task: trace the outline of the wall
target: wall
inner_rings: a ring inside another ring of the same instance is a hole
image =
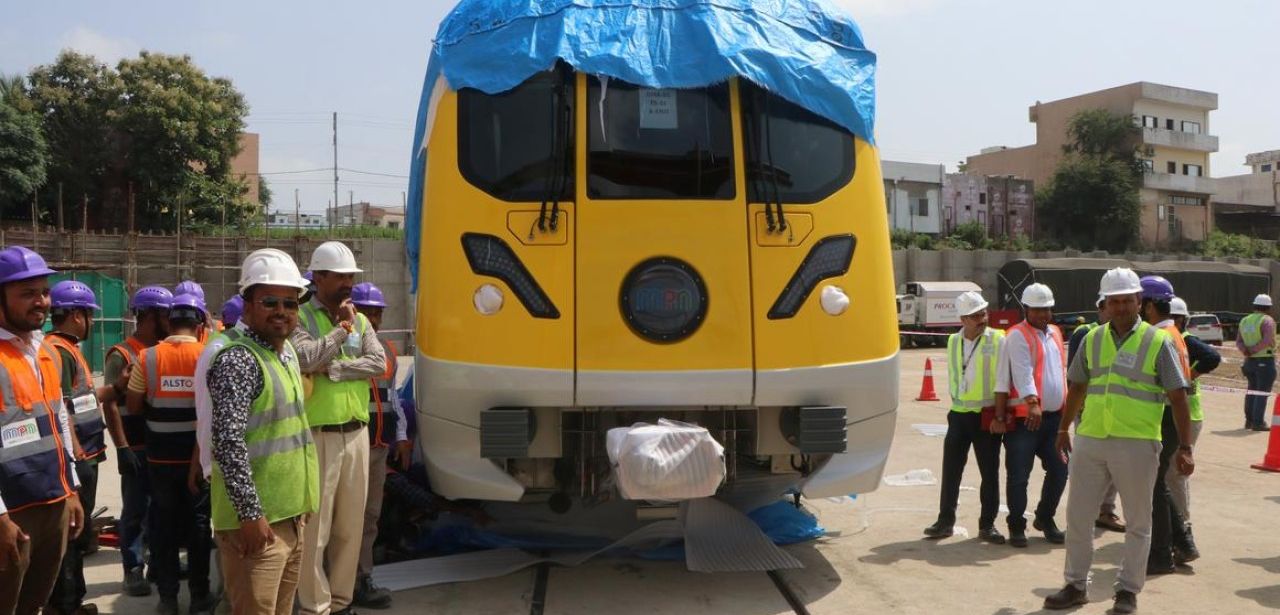
[[[237,291],[240,263],[248,253],[261,248],[276,248],[290,254],[304,272],[313,249],[326,240],[319,238],[271,239],[256,237],[205,237],[201,236],[96,234],[40,232],[34,241],[29,230],[0,230],[0,246],[23,245],[39,251],[57,271],[93,271],[124,280],[129,293],[144,285],[161,285],[171,288],[183,280],[192,279],[203,285],[210,310],[220,310],[222,304]],[[353,251],[364,273],[357,275],[357,282],[372,282],[382,289],[391,307],[385,312],[383,328],[388,330],[409,329],[413,323],[407,264],[402,240],[388,239],[342,239]],[[403,350],[409,337],[398,334],[390,336]]]

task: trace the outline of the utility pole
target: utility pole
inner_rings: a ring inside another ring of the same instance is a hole
[[[300,206],[299,189],[295,188],[295,235],[301,235],[300,228]]]
[[[349,205],[348,209],[349,225],[351,229],[354,229],[355,225],[354,194],[353,190],[349,192]]]
[[[339,180],[338,173],[338,147],[337,124],[337,113],[335,110],[332,115],[333,149],[333,172],[334,176],[333,181],[333,198],[332,205],[334,209],[333,214],[335,216],[338,205],[338,184]],[[332,216],[330,216],[330,237],[332,238],[333,223]]]

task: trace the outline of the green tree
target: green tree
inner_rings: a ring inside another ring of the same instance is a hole
[[[41,186],[45,183],[48,148],[41,132],[39,118],[35,114],[21,111],[11,104],[7,96],[0,99],[0,205],[1,211],[13,211],[11,207],[28,199]]]
[[[1042,233],[1069,246],[1081,249],[1102,249],[1120,253],[1135,243],[1138,235],[1141,213],[1139,190],[1143,169],[1136,150],[1141,132],[1129,116],[1098,109],[1082,111],[1073,116],[1068,127],[1069,142],[1050,182],[1036,193]]]
[[[259,176],[259,189],[258,204],[262,211],[268,211],[273,201],[273,192],[270,187],[266,178]]]

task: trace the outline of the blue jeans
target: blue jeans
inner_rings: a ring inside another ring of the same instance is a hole
[[[144,540],[148,519],[148,511],[151,505],[149,471],[144,451],[136,451],[141,467],[137,475],[121,474],[122,508],[121,515],[118,522],[120,549],[123,565],[126,571],[140,567],[144,564],[143,557]]]
[[[1253,391],[1261,391],[1269,393],[1277,377],[1277,370],[1274,358],[1265,357],[1247,359],[1242,366],[1242,372],[1248,382],[1248,390]],[[1263,396],[1247,395],[1244,404],[1246,427],[1265,424],[1266,408],[1268,397]]]
[[[1055,449],[1055,442],[1061,419],[1061,412],[1044,412],[1040,428],[1035,431],[1028,430],[1024,420],[1019,419],[1014,430],[1005,434],[1004,439],[1007,480],[1006,489],[1006,499],[1009,510],[1007,522],[1010,529],[1025,530],[1027,521],[1024,516],[1028,503],[1028,487],[1030,475],[1037,456],[1046,473],[1035,515],[1037,519],[1052,520],[1067,484],[1068,466]]]

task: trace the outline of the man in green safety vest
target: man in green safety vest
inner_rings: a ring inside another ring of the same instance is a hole
[[[340,242],[332,241],[319,245],[312,254],[310,266],[315,286],[314,296],[299,309],[299,325],[291,337],[302,373],[310,376],[312,386],[305,405],[320,467],[322,501],[318,512],[307,526],[301,575],[298,591],[300,611],[303,615],[346,614],[353,603],[363,530],[369,475],[369,381],[382,376],[387,368],[385,351],[368,319],[357,312],[351,300],[355,274],[361,273],[351,249]]]
[[[974,452],[981,478],[980,499],[979,537],[984,541],[1002,545],[1007,541],[994,525],[999,510],[999,461],[1001,438],[982,425],[983,409],[993,410],[996,366],[1005,332],[987,327],[987,303],[979,292],[967,291],[956,298],[963,329],[948,338],[948,378],[951,406],[947,419],[948,427],[944,443],[940,506],[937,521],[923,531],[927,537],[938,539],[953,535],[960,484],[970,447]]]
[[[1253,302],[1253,312],[1241,320],[1235,346],[1245,358],[1241,371],[1247,379],[1249,391],[1270,394],[1277,376],[1275,360],[1275,343],[1276,323],[1270,314],[1273,299],[1267,294],[1258,294]],[[1265,418],[1268,395],[1245,395],[1244,405],[1246,430],[1269,431]]]
[[[1110,323],[1091,331],[1069,368],[1067,399],[1055,446],[1070,462],[1066,540],[1065,587],[1043,601],[1046,609],[1068,609],[1088,602],[1087,584],[1093,556],[1093,525],[1108,484],[1114,482],[1123,504],[1126,530],[1121,569],[1116,581],[1113,612],[1131,613],[1137,610],[1136,596],[1145,584],[1151,541],[1153,494],[1160,463],[1162,424],[1165,402],[1171,404],[1179,435],[1189,433],[1188,384],[1181,359],[1169,334],[1139,318],[1140,299],[1144,289],[1137,275],[1128,268],[1108,270],[1101,281],[1100,294],[1105,296]],[[1179,445],[1174,461],[1181,474],[1191,474],[1195,468],[1191,445],[1184,440]],[[1071,423],[1084,410],[1074,441],[1070,434]]]

